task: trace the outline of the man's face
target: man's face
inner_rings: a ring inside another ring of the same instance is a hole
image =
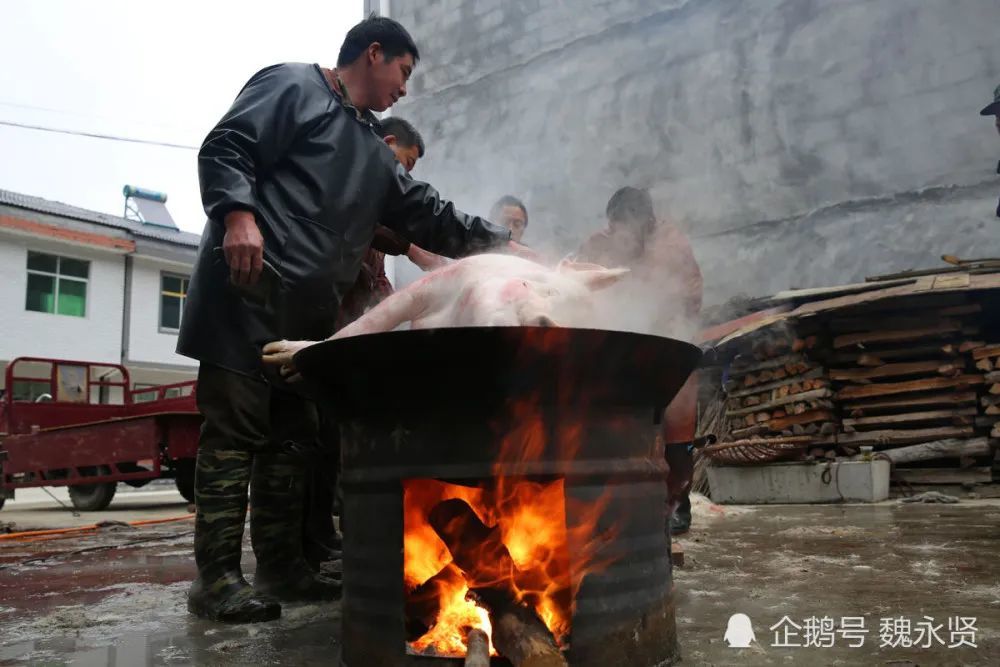
[[[371,44],[366,54],[369,60],[369,87],[371,99],[370,110],[380,112],[385,111],[397,101],[406,95],[406,84],[415,66],[413,56],[409,53],[388,59],[378,43]]]
[[[513,241],[520,242],[526,228],[527,220],[525,213],[519,206],[507,205],[501,209],[498,220],[492,221],[511,230],[511,237]]]
[[[615,243],[627,254],[635,254],[641,251],[643,246],[644,240],[643,231],[648,224],[636,218],[627,217],[622,219],[608,218],[609,228],[615,240]]]
[[[638,236],[645,225],[643,221],[634,217],[629,216],[621,218],[609,218],[608,223],[609,229],[616,234],[622,234]]]
[[[412,171],[416,164],[419,157],[419,147],[415,145],[405,146],[399,142],[394,135],[387,135],[384,139],[387,145],[391,148],[397,159],[404,167],[408,173]]]

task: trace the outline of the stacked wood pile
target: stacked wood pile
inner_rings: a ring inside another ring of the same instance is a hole
[[[954,292],[909,295],[821,310],[807,318],[791,318],[749,334],[728,357],[728,375],[724,384],[724,435],[719,442],[778,442],[810,436],[794,458],[830,460],[858,455],[864,445],[894,462],[896,480],[912,483],[975,483],[992,481],[991,466],[1000,431],[1000,332],[993,333],[990,293]]]
[[[829,436],[837,432],[837,421],[830,379],[826,368],[809,355],[819,341],[815,335],[799,338],[790,329],[779,332],[771,332],[754,346],[749,354],[737,356],[733,361],[725,388],[727,394],[725,415],[729,428],[729,440],[780,444],[787,442],[789,437],[804,436]],[[802,442],[809,443],[809,438],[796,439]]]
[[[924,483],[936,481],[990,481],[991,437],[1000,436],[1000,374],[994,370],[994,359],[1000,358],[1000,346],[988,345],[983,338],[983,304],[967,301],[963,294],[910,297],[833,314],[825,323],[830,345],[823,351],[834,391],[834,398],[841,420],[841,429],[825,443],[855,449],[868,444],[900,466],[899,479]],[[950,467],[938,470],[924,468],[927,461],[949,460]],[[922,471],[910,474],[902,470],[906,465],[919,463]]]

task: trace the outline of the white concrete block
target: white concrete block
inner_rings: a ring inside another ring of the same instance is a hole
[[[877,502],[889,498],[889,461],[877,460],[869,462],[780,463],[750,466],[711,466],[707,469],[712,499],[715,503],[728,504],[817,503],[842,502]]]

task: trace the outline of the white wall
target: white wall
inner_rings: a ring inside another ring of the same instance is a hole
[[[18,356],[34,356],[118,363],[120,356],[124,293],[124,255],[114,252],[0,232],[0,360],[7,361]],[[25,310],[27,282],[27,254],[29,250],[91,261],[87,291],[86,316],[80,317],[34,312]]]
[[[580,0],[573,2],[488,0],[392,0],[392,15],[411,30],[423,57],[393,114],[413,122],[429,148],[415,171],[468,213],[485,213],[498,196],[510,192],[524,199],[531,216],[525,242],[558,258],[604,224],[607,198],[622,185],[650,186],[660,214],[687,226],[704,276],[707,306],[739,294],[766,295],[784,289],[856,282],[871,274],[940,265],[940,254],[990,258],[1000,251],[1000,229],[995,214],[1000,187],[996,172],[1000,146],[992,119],[978,116],[1000,79],[1000,2],[994,0]]]
[[[140,362],[189,366],[192,369],[196,368],[196,362],[176,354],[177,333],[162,331],[159,326],[160,307],[161,273],[167,273],[182,276],[190,276],[192,266],[140,257],[134,257],[133,262],[131,293],[131,308],[128,359],[132,362]]]

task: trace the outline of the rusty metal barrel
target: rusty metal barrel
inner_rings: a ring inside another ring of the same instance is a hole
[[[576,521],[571,512],[603,499],[595,530],[609,536],[601,551],[605,565],[584,577],[574,600],[567,658],[573,666],[624,664],[649,667],[672,664],[677,657],[668,537],[665,530],[666,466],[654,443],[661,412],[699,362],[699,349],[681,341],[625,332],[555,328],[511,327],[503,328],[460,328],[386,333],[327,342],[303,350],[295,360],[313,391],[342,421],[344,556],[342,615],[343,664],[353,667],[442,664],[441,659],[407,654],[404,622],[403,537],[403,481],[428,478],[472,485],[503,475],[541,480],[562,479],[569,525]],[[504,436],[524,426],[525,412],[516,407],[529,405],[545,444],[528,462],[511,456]],[[570,559],[582,552],[582,545],[568,544]]]

